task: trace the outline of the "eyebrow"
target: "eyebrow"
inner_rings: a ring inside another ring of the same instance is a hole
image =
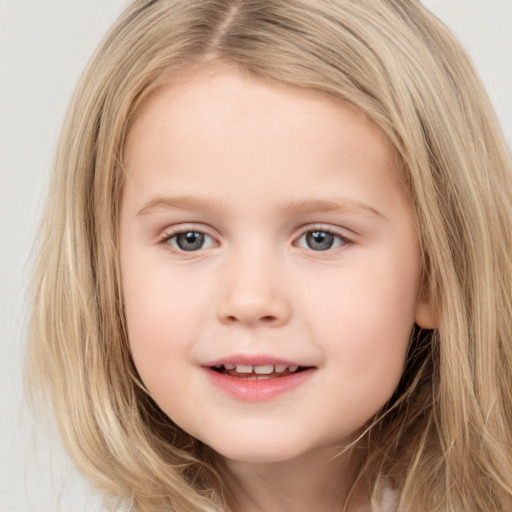
[[[347,213],[369,215],[384,218],[384,215],[374,207],[360,200],[350,200],[342,198],[336,199],[309,199],[289,201],[282,206],[282,210],[296,214],[329,213]],[[219,212],[224,209],[221,202],[209,198],[190,196],[179,196],[175,197],[167,196],[159,196],[149,201],[138,211],[137,215],[146,215],[151,213],[156,210],[181,210],[215,212]]]
[[[156,210],[170,210],[177,209],[195,211],[219,211],[223,209],[220,202],[207,198],[202,198],[191,196],[179,196],[175,197],[167,196],[158,196],[144,204],[144,205],[137,213],[137,215],[145,215],[151,213]]]
[[[327,199],[323,200],[315,199],[311,200],[291,201],[283,208],[286,210],[298,214],[305,214],[321,212],[332,213],[354,213],[363,214],[381,217],[385,217],[382,213],[372,206],[360,200],[356,200],[340,198],[338,199]]]

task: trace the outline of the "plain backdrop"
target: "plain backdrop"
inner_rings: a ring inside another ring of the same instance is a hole
[[[92,512],[101,510],[100,501],[74,469],[64,452],[57,436],[51,430],[47,433],[30,417],[23,400],[21,373],[26,323],[26,287],[31,267],[31,246],[37,234],[37,224],[44,198],[56,138],[76,80],[98,40],[124,5],[127,0],[0,0],[0,512]],[[497,111],[510,146],[512,145],[512,0],[424,0],[453,29],[468,50],[481,74]]]

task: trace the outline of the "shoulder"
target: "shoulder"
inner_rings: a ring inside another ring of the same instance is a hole
[[[398,497],[397,492],[389,487],[385,487],[382,492],[379,500],[373,506],[372,512],[396,512]]]

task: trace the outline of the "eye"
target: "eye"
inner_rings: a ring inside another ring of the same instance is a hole
[[[349,242],[346,238],[328,231],[319,229],[317,230],[310,230],[303,234],[298,240],[296,244],[297,246],[313,250],[314,251],[325,251],[337,248]]]
[[[176,249],[182,251],[190,252],[208,248],[213,246],[215,242],[214,242],[213,238],[206,234],[198,231],[188,230],[187,231],[179,232],[167,237],[164,242]]]

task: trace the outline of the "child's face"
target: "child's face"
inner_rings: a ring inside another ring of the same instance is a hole
[[[317,93],[266,83],[221,66],[211,67],[156,91],[139,115],[127,141],[127,179],[122,202],[120,232],[122,282],[130,344],[139,374],[159,406],[182,428],[228,458],[241,461],[282,461],[343,444],[389,399],[400,380],[413,324],[429,317],[429,306],[420,296],[421,280],[420,256],[410,201],[397,176],[396,158],[382,134],[359,113]]]

